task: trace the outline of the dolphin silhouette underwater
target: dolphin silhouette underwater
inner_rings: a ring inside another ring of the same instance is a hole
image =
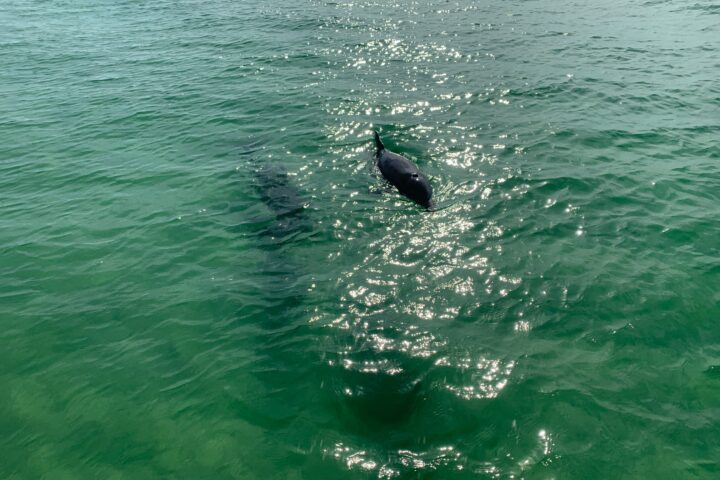
[[[375,157],[377,165],[382,174],[390,183],[396,187],[399,192],[425,208],[429,209],[433,207],[432,197],[433,191],[432,187],[424,174],[420,171],[416,165],[406,158],[400,155],[386,149],[377,132],[374,132],[374,136],[376,149]]]
[[[255,183],[262,201],[275,216],[277,220],[267,229],[266,233],[282,242],[292,239],[298,233],[312,231],[312,223],[305,213],[305,201],[295,186],[291,183],[288,172],[281,164],[266,164],[255,170]]]

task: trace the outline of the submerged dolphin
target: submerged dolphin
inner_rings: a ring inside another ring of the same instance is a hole
[[[276,217],[276,222],[267,230],[270,236],[283,241],[301,231],[308,231],[312,229],[312,224],[305,214],[305,203],[298,190],[292,185],[287,171],[283,166],[276,164],[262,165],[255,173],[255,183],[263,202],[273,213]]]
[[[277,216],[284,216],[298,214],[304,207],[304,203],[297,189],[291,184],[287,170],[283,166],[276,164],[266,164],[257,169],[255,173],[256,180],[262,200]]]
[[[432,208],[433,204],[431,199],[433,192],[431,185],[423,173],[411,161],[404,157],[386,149],[380,138],[379,134],[376,131],[374,134],[376,149],[375,157],[379,168],[384,177],[397,188],[400,193],[426,208]]]

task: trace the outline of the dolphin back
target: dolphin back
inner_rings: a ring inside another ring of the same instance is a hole
[[[431,199],[433,192],[432,187],[427,179],[417,166],[408,159],[401,155],[395,153],[386,149],[380,138],[378,133],[374,132],[376,151],[375,157],[377,162],[377,165],[384,178],[396,187],[400,193],[406,196],[417,203],[427,208],[432,208],[432,203]]]
[[[384,144],[383,144],[377,131],[373,133],[375,134],[374,135],[376,150],[376,157],[379,157],[381,153],[385,148]]]

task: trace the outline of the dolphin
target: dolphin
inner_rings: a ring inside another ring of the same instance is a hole
[[[287,171],[282,165],[274,164],[268,164],[262,166],[255,171],[255,183],[264,204],[272,211],[276,218],[276,222],[266,231],[270,236],[283,242],[289,240],[297,233],[312,230],[312,222],[305,216],[305,203],[300,193],[291,182]]]
[[[304,203],[297,189],[291,184],[287,170],[282,165],[276,164],[265,164],[255,171],[255,175],[257,183],[263,203],[279,217],[298,214],[304,207]]]
[[[424,174],[411,161],[404,157],[391,151],[387,150],[382,142],[378,133],[374,132],[376,150],[375,157],[378,166],[383,176],[393,185],[397,188],[399,192],[424,207],[429,209],[433,207],[433,203],[431,199],[433,192],[432,187]]]

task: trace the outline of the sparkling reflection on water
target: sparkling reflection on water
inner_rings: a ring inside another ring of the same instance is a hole
[[[507,89],[470,77],[468,69],[493,60],[494,53],[483,48],[464,51],[450,37],[423,32],[418,24],[429,11],[423,6],[397,20],[386,17],[380,22],[364,14],[366,5],[338,4],[339,17],[322,24],[321,32],[336,31],[312,53],[326,60],[329,68],[312,72],[320,90],[338,81],[352,81],[356,86],[338,101],[330,95],[324,104],[332,168],[341,179],[350,171],[360,178],[374,179],[369,187],[353,181],[331,181],[331,189],[344,211],[330,213],[323,222],[332,226],[339,249],[328,254],[330,268],[340,268],[331,293],[338,303],[331,308],[340,315],[316,315],[313,320],[333,330],[326,360],[333,395],[354,436],[339,435],[323,452],[353,470],[372,472],[380,478],[396,478],[405,472],[444,471],[497,474],[507,472],[508,465],[535,461],[552,455],[549,442],[533,442],[516,458],[479,465],[464,452],[473,443],[472,436],[458,441],[457,421],[452,418],[462,412],[473,418],[486,402],[502,402],[501,393],[512,381],[520,354],[482,347],[483,327],[470,334],[455,330],[456,339],[447,333],[456,322],[475,321],[479,312],[493,325],[506,315],[507,307],[494,304],[513,294],[517,303],[529,295],[517,270],[506,270],[495,259],[502,254],[503,223],[484,214],[493,196],[506,201],[523,196],[529,187],[520,180],[504,186],[521,172],[498,158],[525,154],[516,134],[462,121],[464,113],[481,105],[496,108],[514,108]],[[372,167],[370,138],[374,128],[382,131],[387,143],[418,163],[433,179],[439,209],[431,213],[421,212],[387,189]],[[519,318],[514,334],[528,332],[530,325]],[[371,202],[366,201],[368,189],[385,191]],[[377,439],[372,430],[393,431]],[[352,251],[368,252],[358,261]],[[353,263],[341,266],[345,257],[355,258]],[[314,166],[329,166],[324,158]]]

